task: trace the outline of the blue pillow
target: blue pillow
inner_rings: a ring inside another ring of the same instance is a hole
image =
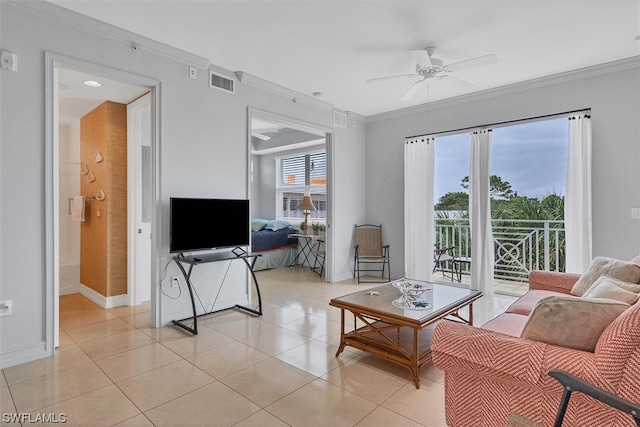
[[[252,219],[251,224],[251,229],[253,232],[257,232],[263,230],[267,225],[269,221],[268,220],[260,219]]]
[[[269,220],[265,228],[270,230],[275,231],[282,229],[285,229],[291,227],[291,224],[286,221],[282,220],[271,220],[270,222]]]
[[[251,230],[254,232],[257,232],[262,230],[266,227],[267,223],[257,222],[252,222],[251,226]]]

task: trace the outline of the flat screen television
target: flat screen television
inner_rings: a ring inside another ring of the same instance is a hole
[[[250,244],[249,200],[237,199],[178,198],[170,198],[170,253],[176,253],[246,246]]]

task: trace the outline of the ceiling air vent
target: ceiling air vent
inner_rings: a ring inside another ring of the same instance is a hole
[[[334,126],[336,126],[342,128],[346,128],[347,126],[347,116],[345,113],[335,110],[334,111],[333,118]]]
[[[227,92],[231,93],[235,93],[235,81],[231,78],[218,74],[217,74],[210,70],[209,73],[209,87],[218,89]]]

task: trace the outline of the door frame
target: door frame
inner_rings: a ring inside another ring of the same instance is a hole
[[[46,51],[45,57],[45,227],[45,352],[47,356],[53,355],[59,340],[59,199],[58,154],[59,146],[58,123],[58,79],[57,70],[61,68],[76,70],[135,85],[149,88],[151,95],[151,118],[152,122],[151,153],[151,171],[152,205],[151,280],[153,284],[157,275],[157,260],[160,217],[159,174],[160,105],[159,103],[161,82],[152,78],[130,73],[66,56]],[[160,324],[160,313],[158,307],[159,297],[157,287],[153,287],[151,295],[151,325],[155,327]]]
[[[142,213],[142,197],[145,193],[142,189],[143,173],[141,149],[145,141],[140,140],[144,130],[144,124],[140,113],[151,107],[151,94],[147,93],[132,101],[127,106],[127,179],[128,183],[127,202],[127,235],[128,239],[127,246],[128,253],[127,258],[128,262],[127,267],[127,293],[129,306],[137,305],[144,301],[141,298],[143,283],[137,283],[135,279],[140,268],[138,263],[140,247],[138,236],[139,228],[138,220]],[[151,287],[150,283],[145,285]]]
[[[296,119],[279,114],[251,107],[249,107],[247,117],[247,192],[249,200],[251,200],[251,182],[252,168],[251,163],[252,159],[251,150],[252,119],[256,118],[266,121],[272,121],[284,124],[288,127],[320,136],[325,138],[325,145],[327,168],[327,181],[326,186],[327,198],[326,239],[325,246],[327,255],[325,259],[325,278],[327,282],[334,283],[334,269],[333,269],[335,253],[334,246],[334,227],[332,226],[334,218],[334,160],[335,144],[334,131],[332,128]]]

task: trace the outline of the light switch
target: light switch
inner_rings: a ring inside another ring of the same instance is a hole
[[[631,217],[634,219],[640,219],[640,208],[632,208]]]

